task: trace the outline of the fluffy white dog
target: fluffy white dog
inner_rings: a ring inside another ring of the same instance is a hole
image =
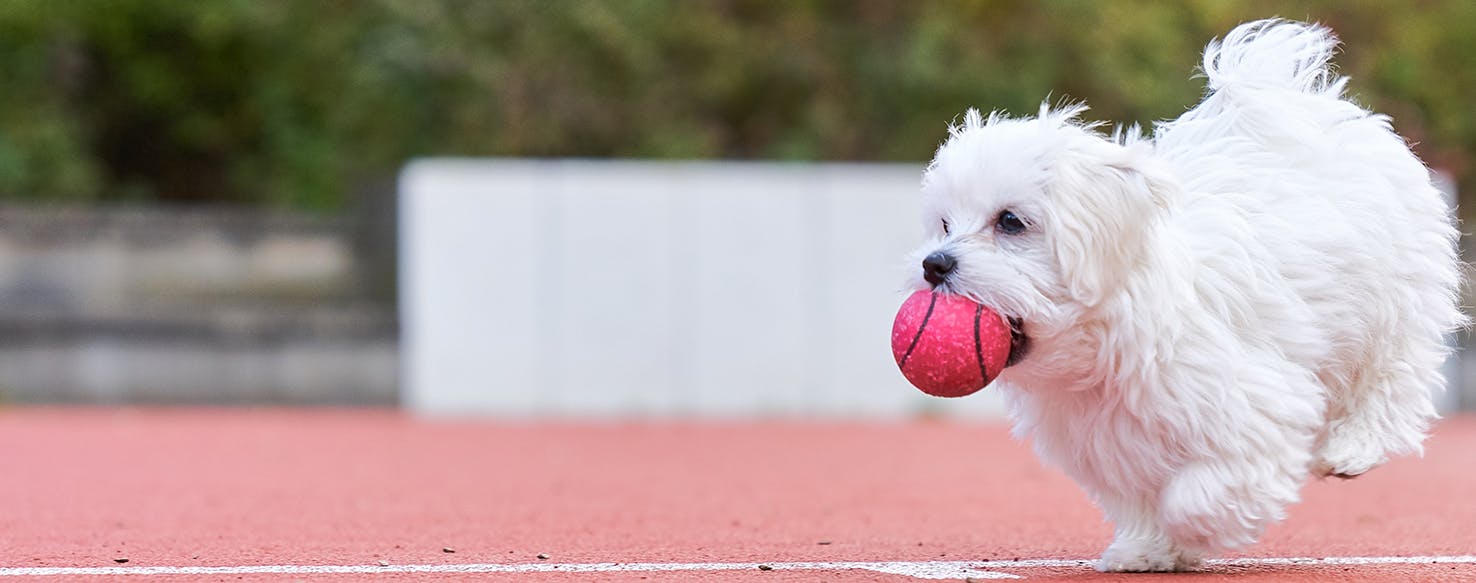
[[[1031,439],[1039,455],[1077,480],[1115,524],[1115,538],[1097,565],[1105,571],[1164,571],[1194,568],[1204,554],[1249,544],[1284,515],[1307,475],[1355,477],[1398,455],[1420,453],[1425,432],[1436,415],[1430,395],[1444,385],[1439,369],[1448,352],[1441,337],[1466,322],[1456,303],[1461,274],[1451,211],[1426,170],[1385,118],[1341,97],[1346,81],[1328,69],[1337,41],[1325,27],[1270,19],[1243,25],[1204,51],[1208,94],[1198,106],[1141,139],[1136,128],[1106,136],[1076,118],[1086,107],[1042,108],[1037,118],[1018,119],[970,110],[936,154],[923,179],[923,217],[931,239],[918,250],[918,286],[971,297],[1009,317],[1016,331],[1011,363],[996,383],[1006,399],[1019,437]]]

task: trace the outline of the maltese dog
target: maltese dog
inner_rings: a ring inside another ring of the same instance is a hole
[[[1466,324],[1456,300],[1461,277],[1452,212],[1423,164],[1391,129],[1390,120],[1342,97],[1346,81],[1328,67],[1338,41],[1322,26],[1268,19],[1241,26],[1206,47],[1202,65],[1208,88],[1202,103],[1143,138],[1136,127],[1103,135],[1098,124],[1078,120],[1086,106],[1043,107],[1034,119],[967,111],[924,172],[922,215],[930,239],[915,253],[916,287],[966,296],[1007,315],[1015,332],[1010,364],[997,380],[1019,438],[1031,440],[1040,456],[1078,481],[1115,525],[1114,539],[1096,566],[1103,571],[1192,570],[1206,554],[1251,544],[1295,502],[1306,475],[1357,477],[1397,455],[1421,453],[1424,434],[1436,415],[1431,396],[1444,385],[1439,369],[1449,351],[1442,336]]]

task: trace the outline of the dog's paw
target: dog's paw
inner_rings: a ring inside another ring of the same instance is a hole
[[[1314,475],[1321,477],[1333,476],[1345,479],[1357,477],[1385,463],[1388,459],[1383,446],[1380,441],[1360,432],[1348,430],[1343,426],[1330,432],[1327,441],[1318,452],[1313,468]]]
[[[1190,552],[1163,541],[1120,540],[1114,542],[1104,553],[1096,565],[1097,570],[1104,572],[1167,572],[1192,570],[1201,564],[1201,557],[1196,553]]]

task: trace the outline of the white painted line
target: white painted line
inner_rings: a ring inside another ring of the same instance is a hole
[[[0,576],[50,577],[123,575],[140,576],[156,575],[345,574],[451,573],[540,573],[559,572],[582,573],[710,571],[772,570],[825,571],[861,570],[926,579],[1017,579],[1022,577],[995,569],[1012,570],[1046,568],[1090,568],[1094,561],[1087,559],[1023,559],[1016,560],[972,561],[816,562],[730,563],[595,563],[423,564],[378,566],[372,565],[286,565],[192,566],[78,567],[0,567]],[[1476,564],[1476,555],[1455,556],[1309,557],[1214,559],[1207,562],[1211,565],[1248,566],[1358,566],[1444,564]]]
[[[1207,561],[1211,564],[1242,566],[1270,565],[1274,566],[1295,565],[1336,565],[1340,566],[1426,564],[1476,564],[1476,555],[1462,555],[1458,556],[1417,556],[1403,557],[1397,556],[1375,557],[1325,557],[1321,558],[1305,557],[1279,558],[1248,558],[1214,559]]]
[[[908,576],[923,579],[960,579],[968,577],[983,579],[1019,579],[1016,575],[977,568],[977,562],[918,562],[896,561],[892,562],[784,562],[762,563],[580,563],[572,564],[528,563],[506,564],[422,564],[381,566],[365,565],[281,565],[196,567],[182,566],[98,567],[26,567],[0,568],[0,576],[56,577],[91,575],[234,575],[257,574],[388,574],[411,573],[539,573],[560,572],[583,573],[765,570],[828,571],[861,570]]]

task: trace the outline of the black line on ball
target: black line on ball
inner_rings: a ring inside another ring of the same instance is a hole
[[[976,311],[974,325],[974,333],[975,353],[976,359],[981,375],[981,379],[987,383],[989,379],[983,359],[980,324],[982,315],[983,305],[981,304],[976,306]]]
[[[928,309],[900,363],[899,368],[904,367],[908,359],[912,353],[920,339],[929,320],[933,311],[937,297],[937,293],[930,293],[930,303]]]

